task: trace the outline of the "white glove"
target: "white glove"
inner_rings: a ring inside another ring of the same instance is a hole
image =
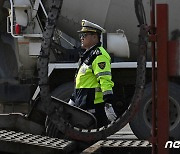
[[[74,101],[70,99],[68,103],[70,105],[75,106],[75,102]]]
[[[115,113],[113,108],[111,104],[107,103],[105,105],[105,112],[107,117],[109,121],[114,121],[117,117],[117,115]]]

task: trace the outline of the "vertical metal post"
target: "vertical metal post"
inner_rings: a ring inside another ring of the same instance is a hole
[[[169,153],[168,149],[164,149],[165,144],[169,137],[169,106],[168,87],[168,66],[167,61],[168,41],[168,5],[166,4],[157,4],[157,97],[157,127],[158,129],[157,133],[158,147],[158,154],[167,154]]]
[[[151,48],[152,54],[151,52],[152,58],[152,154],[156,154],[157,150],[157,141],[156,139],[157,135],[156,116],[156,80],[155,63],[155,59],[156,55],[155,48],[155,41],[152,41],[151,44]],[[151,10],[150,12],[151,24],[150,29],[151,27],[151,35],[155,35],[156,34],[155,27],[155,0],[151,0],[151,7],[150,5]]]

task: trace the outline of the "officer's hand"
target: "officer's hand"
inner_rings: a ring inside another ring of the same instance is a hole
[[[113,108],[111,104],[107,103],[105,105],[105,112],[107,117],[109,121],[114,121],[117,117],[117,115],[115,113]]]
[[[75,102],[74,101],[70,99],[68,103],[70,105],[75,106]]]

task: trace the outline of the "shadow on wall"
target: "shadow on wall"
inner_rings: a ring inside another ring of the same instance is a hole
[[[0,33],[0,79],[4,79],[4,78],[6,79],[16,77],[18,72],[18,69],[16,57],[14,49],[14,42],[13,38],[9,35],[4,33]]]
[[[176,40],[180,39],[180,30],[178,29],[176,29],[172,31],[171,34],[171,40]]]
[[[18,72],[16,57],[14,50],[14,41],[11,35],[7,34],[7,30],[6,26],[7,21],[7,17],[9,14],[8,9],[3,7],[2,7],[4,3],[4,0],[2,0],[0,3],[0,79],[5,79],[12,78],[16,76],[17,76],[17,70]]]

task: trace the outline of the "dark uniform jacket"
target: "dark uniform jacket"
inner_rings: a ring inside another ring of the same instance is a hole
[[[81,56],[79,62],[79,67],[77,71],[77,73],[75,77],[75,90],[73,94],[71,99],[74,101],[76,106],[86,109],[89,109],[94,108],[94,105],[105,102],[110,103],[112,102],[113,92],[112,88],[114,85],[111,74],[111,59],[109,55],[104,48],[100,46],[101,44],[99,43],[84,52]]]

